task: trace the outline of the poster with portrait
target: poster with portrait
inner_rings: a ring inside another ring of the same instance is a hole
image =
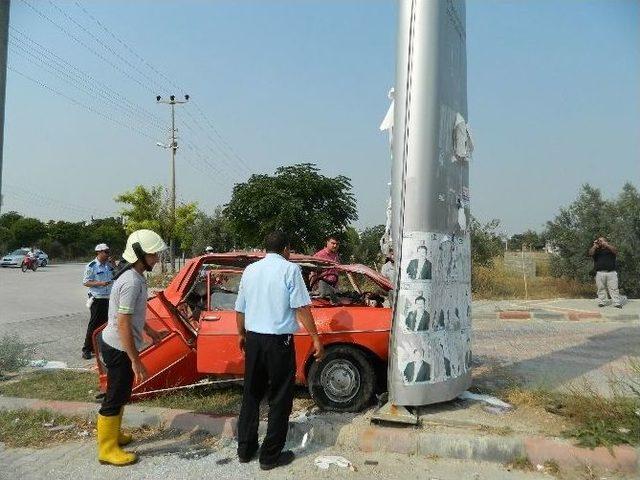
[[[397,320],[400,324],[398,343],[400,347],[398,366],[404,384],[439,382],[462,375],[468,371],[470,360],[471,338],[470,243],[469,236],[426,232],[408,232],[403,239],[403,249],[399,295],[397,305]]]

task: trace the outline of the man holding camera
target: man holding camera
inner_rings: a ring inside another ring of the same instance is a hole
[[[607,300],[607,289],[613,305],[615,308],[622,308],[621,300],[618,287],[618,276],[616,270],[616,257],[618,252],[616,248],[609,243],[604,237],[598,237],[593,243],[589,251],[589,256],[593,257],[598,299],[598,307],[605,307]]]

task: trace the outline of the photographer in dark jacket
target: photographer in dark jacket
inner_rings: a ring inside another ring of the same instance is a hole
[[[589,251],[589,256],[593,257],[598,299],[598,307],[605,307],[607,300],[607,289],[613,305],[615,308],[622,308],[618,285],[618,276],[616,270],[616,263],[617,249],[608,242],[605,237],[598,237],[593,243]]]

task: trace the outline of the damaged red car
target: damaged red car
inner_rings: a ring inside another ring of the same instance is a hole
[[[317,405],[326,410],[349,412],[359,411],[369,404],[377,388],[384,388],[388,355],[391,312],[386,300],[392,286],[387,279],[374,270],[363,265],[343,265],[310,256],[292,254],[290,260],[300,266],[312,299],[311,310],[326,351],[325,357],[320,362],[314,362],[311,338],[302,327],[294,336],[297,368],[296,382],[306,386]],[[189,260],[167,287],[149,298],[147,305],[147,321],[154,329],[164,331],[165,337],[158,343],[149,345],[141,351],[140,357],[150,375],[148,379],[134,386],[132,397],[136,398],[192,384],[207,378],[215,380],[242,379],[244,367],[244,357],[238,346],[234,306],[242,273],[247,265],[263,258],[264,252],[231,252],[201,256]],[[330,298],[322,298],[316,294],[314,280],[319,272],[328,268],[339,271],[338,292]],[[106,370],[98,354],[98,366],[101,392],[106,390]],[[97,330],[94,339],[95,352],[99,351],[96,340]]]

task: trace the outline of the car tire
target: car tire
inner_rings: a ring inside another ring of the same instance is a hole
[[[358,412],[365,408],[370,402],[376,385],[376,373],[371,360],[361,351],[353,347],[341,345],[327,348],[324,358],[318,362],[313,362],[308,373],[308,388],[311,396],[319,407],[324,410],[342,412]]]
[[[40,267],[46,267],[47,265],[47,260],[43,260],[41,264],[40,263]]]

